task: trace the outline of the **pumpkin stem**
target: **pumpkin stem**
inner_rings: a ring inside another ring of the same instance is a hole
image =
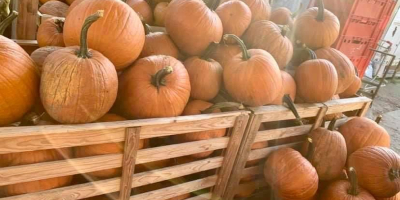
[[[18,15],[18,12],[14,11],[9,15],[9,16],[2,21],[0,23],[0,35],[3,35],[6,29]]]
[[[156,87],[159,92],[160,86],[165,86],[166,84],[165,79],[164,79],[167,75],[171,74],[174,70],[173,67],[169,66],[167,66],[160,70],[154,75],[153,74],[152,79],[151,81],[152,85]]]
[[[347,192],[348,192],[349,195],[356,196],[359,194],[358,181],[356,172],[354,168],[352,167],[350,167],[349,170],[349,180],[351,185]]]
[[[4,20],[3,19],[7,18],[10,14],[10,2],[12,1],[8,0],[0,0],[0,22]]]
[[[399,170],[393,169],[393,168],[389,170],[389,177],[391,181],[395,181],[393,180],[400,178],[400,174]]]
[[[310,56],[311,60],[316,59],[317,59],[317,57],[314,51],[307,47],[305,47],[308,52]]]
[[[382,119],[382,115],[379,115],[376,119],[375,121],[378,125],[380,123]]]
[[[220,43],[212,42],[210,44],[205,51],[205,52],[201,57],[201,59],[205,60],[209,60],[210,57],[216,48],[219,44]]]
[[[127,0],[122,0],[122,2],[127,3]]]
[[[150,30],[150,26],[148,24],[147,25],[143,19],[142,20],[142,24],[144,28],[145,32],[145,35],[148,35],[151,31]]]
[[[314,154],[315,148],[315,146],[314,146],[312,138],[307,138],[308,148],[307,147],[307,152],[305,157],[310,161],[312,158]]]
[[[214,105],[200,112],[203,114],[208,114],[213,112],[214,110],[219,109],[228,108],[232,108],[232,107],[236,108],[240,110],[244,110],[246,108],[242,105],[244,104],[233,102],[223,102],[215,104]]]
[[[234,39],[239,45],[242,51],[242,59],[245,61],[249,60],[251,56],[250,55],[245,44],[244,43],[239,37],[233,34],[225,34],[223,37],[224,41],[228,40],[230,38]]]
[[[77,55],[80,58],[84,58],[84,59],[92,57],[91,56],[88,47],[87,37],[88,31],[91,25],[104,15],[104,10],[100,10],[93,14],[86,18],[86,19],[81,30],[80,43],[80,49]]]
[[[291,15],[292,18],[295,18],[303,7],[303,3],[300,3],[300,5],[298,9],[293,13]]]
[[[22,120],[21,121],[20,127],[21,126],[28,126],[37,125],[40,121],[41,117],[45,114],[44,111],[41,115],[37,115],[35,112],[31,112],[24,116]]]
[[[285,37],[286,36],[288,31],[289,31],[289,29],[288,25],[286,25],[282,27],[281,30],[281,35]]]
[[[335,124],[337,120],[336,116],[335,118],[333,118],[328,127],[328,130],[333,131],[335,126]]]
[[[283,102],[287,104],[289,108],[293,113],[296,118],[296,120],[299,125],[303,125],[303,123],[301,118],[296,108],[294,103],[289,94],[285,94],[283,97]]]
[[[324,20],[324,4],[323,0],[318,0],[318,13],[315,19],[318,21],[323,22]]]
[[[55,19],[54,22],[57,26],[56,27],[56,28],[59,33],[63,33],[64,20],[62,19]]]

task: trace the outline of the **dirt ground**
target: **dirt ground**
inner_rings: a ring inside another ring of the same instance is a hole
[[[375,119],[378,115],[382,115],[383,118],[380,124],[386,129],[391,136],[391,148],[400,154],[400,80],[398,79],[394,82],[389,82],[386,86],[381,88],[377,96],[374,101],[372,107],[367,114],[367,118]]]

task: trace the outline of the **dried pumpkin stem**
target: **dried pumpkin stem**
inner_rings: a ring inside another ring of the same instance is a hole
[[[285,94],[283,97],[283,102],[286,103],[289,108],[292,112],[296,118],[296,120],[299,125],[303,125],[302,119],[301,118],[298,112],[294,103],[289,94]]]
[[[395,181],[393,180],[400,178],[400,173],[398,169],[393,169],[393,168],[389,170],[389,177],[391,181]]]
[[[8,0],[0,0],[0,22],[4,19],[8,17],[10,14],[10,2],[12,1]]]
[[[219,44],[220,43],[212,42],[210,44],[205,51],[205,52],[201,57],[201,59],[205,60],[209,60],[210,58],[210,57],[216,48]]]
[[[225,34],[223,37],[224,41],[228,40],[230,38],[234,39],[240,46],[240,47],[242,51],[242,58],[244,61],[249,60],[251,56],[250,55],[245,44],[244,43],[239,37],[233,34]]]
[[[305,47],[308,52],[310,56],[311,60],[316,59],[317,59],[317,57],[314,51],[307,47]]]
[[[0,23],[0,35],[3,35],[6,29],[9,25],[11,25],[12,22],[16,17],[17,19],[18,13],[19,12],[13,11],[10,15],[1,22]]]
[[[324,4],[323,0],[318,0],[318,13],[315,19],[318,21],[323,22],[324,20]]]
[[[217,109],[230,108],[236,108],[240,110],[242,110],[246,108],[242,105],[244,104],[242,104],[234,102],[222,102],[220,103],[214,104],[214,105],[206,109],[201,112],[203,114],[207,114],[211,113],[215,110]]]
[[[356,172],[354,168],[352,167],[350,167],[349,170],[349,180],[351,185],[350,186],[350,187],[347,192],[348,192],[349,195],[356,196],[359,194],[358,181]]]
[[[337,120],[336,116],[335,118],[332,119],[328,127],[328,130],[333,131]]]
[[[160,70],[154,75],[153,74],[152,79],[151,81],[152,85],[156,87],[159,92],[160,87],[166,85],[165,80],[164,78],[168,75],[172,73],[174,71],[173,68],[174,67],[168,66]]]
[[[148,35],[151,31],[150,30],[150,26],[147,24],[146,24],[144,20],[142,20],[142,24],[144,28],[145,31],[145,35]]]
[[[56,28],[59,33],[63,33],[64,21],[65,20],[59,19],[55,19],[54,22],[57,26],[56,27]]]
[[[305,157],[308,158],[306,159],[310,161],[313,157],[315,150],[315,144],[314,146],[312,138],[307,138],[308,146],[307,151]]]
[[[122,0],[122,2],[127,3],[127,0]]]
[[[382,115],[379,115],[376,119],[375,121],[378,125],[380,123],[382,119]]]
[[[289,27],[286,25],[282,27],[281,30],[281,35],[285,37],[286,36],[288,31],[289,31]]]
[[[104,10],[100,10],[95,13],[96,14],[91,15],[88,17],[86,19],[81,30],[80,43],[80,49],[78,53],[77,54],[78,57],[83,58],[90,58],[91,56],[88,48],[88,44],[87,39],[88,31],[91,25],[99,19],[103,17],[104,13]]]

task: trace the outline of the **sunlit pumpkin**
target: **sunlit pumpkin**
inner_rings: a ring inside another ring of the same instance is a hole
[[[357,76],[356,77],[355,75],[354,80],[350,86],[343,92],[338,95],[342,98],[350,98],[355,96],[360,88],[361,88],[362,84],[362,83],[361,79]]]
[[[71,11],[79,4],[84,1],[86,0],[74,0],[70,5],[66,13],[66,16],[68,16]]]
[[[283,98],[285,94],[289,94],[293,102],[294,100],[295,102],[296,92],[296,83],[292,76],[286,72],[285,71],[281,71],[282,81],[282,88],[278,96],[271,104],[276,105],[282,105],[283,103]]]
[[[39,11],[41,14],[45,14],[57,17],[66,17],[66,14],[69,7],[68,5],[60,1],[49,1],[40,6]]]
[[[48,56],[49,55],[55,51],[62,49],[63,47],[52,46],[48,46],[46,47],[38,48],[38,49],[33,52],[32,52],[31,56],[30,56],[35,63],[39,70],[40,72],[42,69],[42,67],[45,60]]]
[[[156,26],[160,26],[164,27],[165,25],[165,16],[169,3],[167,2],[161,2],[157,4],[154,10],[154,23]]]
[[[252,22],[258,21],[261,20],[268,20],[270,19],[271,11],[271,7],[268,0],[241,0],[246,3],[250,9],[252,13]]]
[[[39,27],[37,35],[37,40],[39,47],[52,46],[58,46],[63,47],[65,46],[63,36],[63,32],[64,20],[59,18],[51,18],[42,23]]]
[[[144,21],[148,24],[153,24],[153,13],[151,8],[149,4],[144,0],[125,0],[128,5],[140,16],[142,17]]]
[[[179,51],[176,46],[167,33],[161,32],[150,32],[150,27],[146,24],[144,24],[146,36],[145,37],[145,41],[143,49],[140,55],[141,58],[150,56],[155,55],[164,55],[171,56],[178,59]]]

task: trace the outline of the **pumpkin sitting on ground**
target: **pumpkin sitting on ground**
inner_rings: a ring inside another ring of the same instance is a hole
[[[56,18],[51,18],[42,23],[39,27],[37,34],[37,40],[39,47],[52,46],[58,46],[63,47],[65,46],[64,42],[63,33],[64,19]]]

